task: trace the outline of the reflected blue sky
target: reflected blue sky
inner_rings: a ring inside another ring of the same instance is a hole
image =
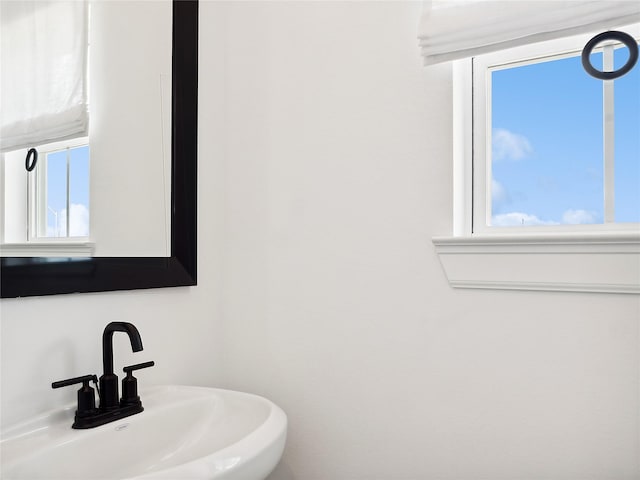
[[[69,150],[69,198],[71,206],[69,217],[69,236],[89,236],[89,146],[83,146]],[[67,236],[66,214],[67,204],[67,150],[47,154],[47,237]]]

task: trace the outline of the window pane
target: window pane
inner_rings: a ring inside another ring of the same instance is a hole
[[[636,65],[630,72],[614,81],[615,155],[615,222],[640,222],[640,66]],[[628,47],[617,49],[614,54],[614,65],[617,70],[625,63],[629,56]]]
[[[43,232],[45,237],[62,237],[66,236],[66,178],[66,151],[61,151],[48,154],[46,158],[47,163],[46,170],[47,174],[46,183],[46,198],[45,202],[46,210],[46,232]]]
[[[491,224],[495,226],[550,225],[559,224],[598,223],[603,221],[602,110],[602,82],[588,75],[583,69],[579,56],[491,71],[492,185]],[[602,65],[601,54],[593,54],[592,63]]]
[[[89,236],[89,146],[83,146],[71,150],[70,161],[70,195],[69,236],[74,237],[85,236]]]

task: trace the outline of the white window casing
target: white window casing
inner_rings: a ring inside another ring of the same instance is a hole
[[[601,293],[640,294],[640,232],[614,234],[538,234],[511,236],[435,237],[432,241],[451,286],[457,288],[555,291]]]
[[[21,243],[7,243],[0,245],[0,256],[5,257],[92,257],[95,249],[95,244],[89,241],[73,240],[69,240],[65,239],[64,241],[40,241],[27,244]]]

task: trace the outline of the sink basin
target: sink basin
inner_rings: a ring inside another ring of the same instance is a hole
[[[71,430],[75,406],[48,413],[38,418],[19,424],[3,432],[0,444],[1,463],[0,476],[3,480],[36,479],[54,480],[89,479],[230,479],[255,480],[264,479],[274,468],[282,455],[286,438],[287,418],[283,411],[269,400],[250,394],[212,388],[181,386],[162,386],[140,391],[140,395],[145,409],[142,413],[88,430]]]

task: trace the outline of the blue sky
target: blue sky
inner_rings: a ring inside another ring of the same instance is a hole
[[[589,76],[581,67],[580,56],[492,72],[493,196],[493,225],[528,225],[574,223],[599,223],[603,222],[602,111],[602,81]],[[636,66],[631,72],[615,81],[615,160],[616,222],[640,222],[640,65]],[[624,64],[629,55],[626,47],[615,51],[615,68]],[[602,54],[594,54],[591,62],[598,68],[602,67]]]
[[[89,232],[89,146],[71,149],[69,179],[70,187],[70,223],[69,236],[88,236]],[[47,192],[48,196],[47,227],[47,236],[66,236],[66,162],[67,150],[48,154],[47,163]],[[56,228],[56,215],[52,211],[56,211],[58,224]]]

